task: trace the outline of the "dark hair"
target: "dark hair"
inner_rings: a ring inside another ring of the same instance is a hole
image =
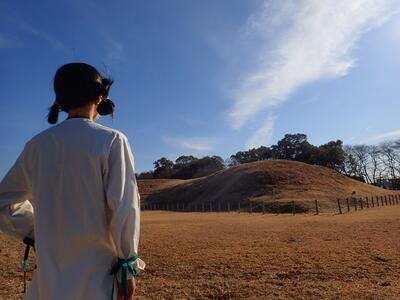
[[[54,103],[50,108],[47,118],[49,123],[53,124],[57,123],[58,115],[59,111],[69,112],[69,109],[81,107],[87,104],[101,96],[105,97],[106,99],[100,103],[97,110],[100,115],[114,114],[113,113],[115,105],[108,97],[109,90],[113,82],[111,78],[103,78],[96,68],[90,65],[83,63],[71,63],[61,66],[56,73],[54,79],[54,89],[56,96]]]

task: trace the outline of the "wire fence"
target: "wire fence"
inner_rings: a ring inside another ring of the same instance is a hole
[[[332,202],[328,205],[321,205],[320,201],[316,200],[307,201],[305,205],[305,201],[279,201],[263,202],[259,203],[248,200],[236,201],[226,201],[222,202],[206,201],[198,203],[142,203],[141,210],[157,210],[183,212],[220,212],[257,213],[290,214],[294,215],[302,213],[311,213],[317,215],[321,213],[334,213],[341,214],[360,211],[361,210],[386,206],[400,205],[400,194],[388,194],[384,195],[359,197],[337,198],[336,203]]]

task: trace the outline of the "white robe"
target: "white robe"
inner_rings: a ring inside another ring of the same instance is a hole
[[[35,239],[37,268],[24,299],[57,300],[65,299],[76,300],[83,299],[110,300],[113,278],[109,273],[111,267],[117,258],[127,258],[138,253],[140,221],[139,196],[134,168],[134,160],[128,140],[123,133],[85,118],[71,118],[47,129],[32,138],[26,145],[15,163],[0,183],[0,230],[22,241],[24,237],[29,236]]]

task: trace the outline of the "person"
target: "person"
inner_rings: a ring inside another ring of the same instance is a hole
[[[136,285],[135,277],[139,271],[144,268],[144,262],[138,258],[138,249],[140,226],[140,197],[135,176],[134,159],[128,139],[122,132],[102,125],[96,122],[99,116],[113,114],[115,105],[108,97],[112,79],[103,78],[93,66],[83,63],[69,63],[59,68],[54,76],[55,103],[51,106],[48,116],[48,122],[55,125],[41,132],[28,141],[19,157],[0,183],[0,230],[20,240],[28,238],[35,241],[36,268],[24,299],[31,300],[78,299],[132,299]],[[59,111],[68,112],[68,118],[57,124]]]

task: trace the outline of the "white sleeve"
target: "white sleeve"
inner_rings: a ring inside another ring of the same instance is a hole
[[[108,207],[111,213],[109,224],[109,229],[116,247],[118,257],[125,259],[138,254],[138,247],[140,228],[140,199],[135,174],[134,160],[128,140],[123,134],[118,134],[112,143],[108,159],[108,164],[104,179],[106,199]]]
[[[33,238],[34,218],[33,208],[30,201],[32,198],[32,192],[26,168],[27,145],[24,149],[14,164],[0,183],[0,230],[6,234],[18,239],[22,240],[26,237],[30,237]]]

